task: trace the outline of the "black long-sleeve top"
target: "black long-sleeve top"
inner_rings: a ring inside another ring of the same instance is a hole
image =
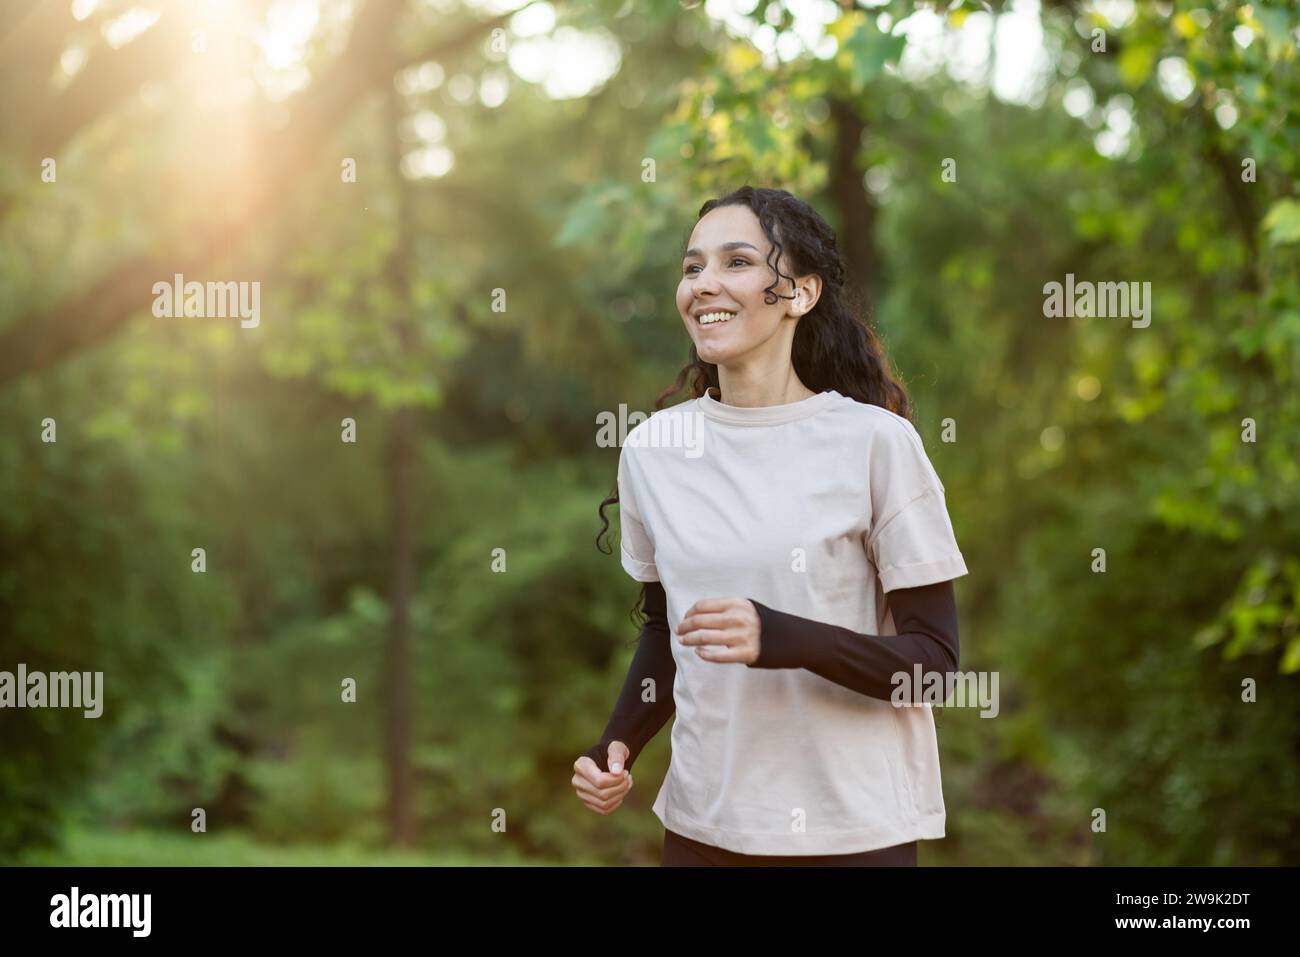
[[[769,668],[804,668],[835,683],[874,698],[889,700],[894,692],[892,676],[901,671],[910,674],[918,663],[923,673],[956,671],[960,660],[955,598],[951,580],[917,587],[894,589],[887,597],[898,635],[875,636],[776,610],[751,599],[761,620],[759,658],[746,667]],[[645,623],[641,630],[638,647],[601,740],[585,752],[606,773],[607,746],[617,739],[628,746],[627,770],[676,710],[672,692],[676,671],[666,610],[666,593],[660,581],[645,582]],[[645,678],[654,678],[655,702],[642,701],[642,686]]]

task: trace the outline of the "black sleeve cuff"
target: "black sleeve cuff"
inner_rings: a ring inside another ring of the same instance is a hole
[[[831,645],[825,631],[833,630],[833,626],[804,621],[798,617],[771,608],[750,598],[760,617],[759,656],[755,662],[749,663],[749,667],[771,669],[812,667],[821,656],[821,652]]]

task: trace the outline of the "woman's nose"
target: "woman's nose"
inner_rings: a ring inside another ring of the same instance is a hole
[[[707,266],[700,269],[702,270],[695,274],[693,285],[696,290],[716,290],[718,286],[717,276]]]

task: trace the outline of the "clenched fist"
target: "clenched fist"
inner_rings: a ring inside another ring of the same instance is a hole
[[[678,635],[683,645],[695,647],[696,654],[703,659],[714,662],[751,664],[759,658],[761,622],[757,610],[748,598],[706,598],[698,601],[687,611],[678,627]],[[698,646],[704,645],[724,646],[711,651]]]
[[[619,807],[633,784],[631,773],[622,766],[631,752],[622,741],[612,741],[607,748],[607,766],[611,769],[610,773],[602,772],[589,756],[583,755],[575,761],[572,783],[580,800],[596,813],[607,815]]]

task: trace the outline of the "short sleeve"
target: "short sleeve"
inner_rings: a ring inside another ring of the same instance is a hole
[[[660,581],[654,558],[654,545],[644,525],[636,499],[635,482],[632,477],[633,471],[628,464],[628,451],[625,445],[620,453],[617,482],[618,486],[621,535],[620,549],[622,566],[635,581]]]
[[[874,435],[869,458],[871,525],[866,537],[866,549],[877,570],[883,592],[948,581],[969,573],[955,538],[946,505],[944,487],[925,452],[919,434],[907,420],[895,416]]]

